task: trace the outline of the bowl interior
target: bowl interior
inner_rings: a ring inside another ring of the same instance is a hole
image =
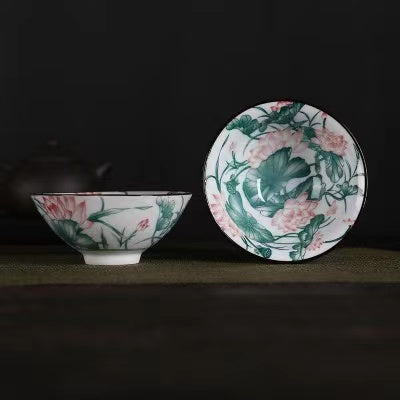
[[[366,168],[360,147],[350,132],[336,119],[311,105],[290,101],[278,101],[259,105],[244,111],[228,123],[216,140],[209,153],[205,167],[205,192],[210,210],[216,222],[228,237],[243,249],[261,257],[281,261],[299,261],[320,255],[336,245],[349,231],[356,221],[365,201],[367,188]]]

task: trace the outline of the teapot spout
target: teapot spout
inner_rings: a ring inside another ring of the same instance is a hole
[[[97,167],[95,171],[96,175],[98,178],[102,178],[110,171],[112,167],[112,163],[110,162],[106,162],[101,165]]]

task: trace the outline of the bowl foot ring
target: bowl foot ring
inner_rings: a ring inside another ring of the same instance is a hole
[[[137,251],[129,251],[112,251],[108,252],[102,251],[90,251],[82,253],[86,264],[91,265],[130,265],[139,263],[142,253]]]

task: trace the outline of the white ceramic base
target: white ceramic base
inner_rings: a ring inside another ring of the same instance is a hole
[[[142,252],[132,251],[91,251],[82,253],[86,264],[91,265],[124,265],[135,264],[139,263],[141,256]]]

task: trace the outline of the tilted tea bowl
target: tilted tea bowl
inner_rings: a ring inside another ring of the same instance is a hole
[[[74,193],[49,193],[35,194],[31,196],[34,203],[39,212],[54,232],[64,241],[83,255],[86,264],[97,265],[121,265],[138,263],[143,252],[156,243],[168,233],[178,220],[191,197],[191,193],[183,192],[129,192],[96,192]]]

